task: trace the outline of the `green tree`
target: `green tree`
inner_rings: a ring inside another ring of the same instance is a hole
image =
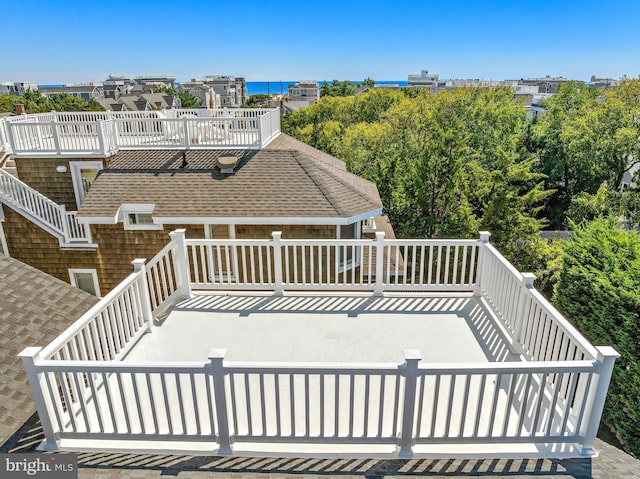
[[[555,290],[554,301],[559,308],[594,345],[612,345],[621,356],[617,360],[603,415],[603,423],[614,432],[626,451],[640,457],[640,359],[640,235],[634,232],[625,232],[616,226],[616,218],[599,218],[584,226],[576,227],[571,241],[567,242],[558,281]]]
[[[176,89],[167,87],[160,87],[155,91],[159,93],[164,93],[168,95],[178,96],[181,101],[181,108],[197,108],[201,106],[201,100],[189,92],[185,91],[177,91]]]
[[[603,90],[591,89],[580,83],[572,82],[560,87],[559,94],[546,101],[548,112],[536,127],[538,152],[541,158],[541,169],[548,177],[547,187],[557,190],[556,194],[548,200],[545,211],[555,228],[561,229],[565,223],[567,211],[574,197],[582,193],[595,194],[602,183],[606,182],[612,191],[618,191],[623,176],[638,160],[640,152],[640,79],[624,81],[618,88]]]
[[[375,86],[375,80],[369,77],[367,77],[361,82],[360,82],[358,86],[365,88],[374,88]]]

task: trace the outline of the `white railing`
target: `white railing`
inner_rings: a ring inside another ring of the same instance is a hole
[[[475,240],[386,240],[383,233],[377,233],[376,240],[281,240],[281,233],[275,232],[272,240],[186,240],[191,282],[196,289],[285,290],[330,290],[343,289],[373,291],[473,291],[475,287],[475,276],[479,242]]]
[[[40,415],[47,440],[53,446],[59,439],[86,438],[141,440],[205,440],[218,443],[220,452],[230,452],[232,443],[246,442],[364,444],[396,444],[401,455],[410,455],[413,444],[515,443],[592,445],[600,416],[598,397],[606,393],[613,358],[604,350],[600,356],[605,361],[419,365],[420,357],[416,351],[405,351],[405,364],[267,363],[225,362],[224,351],[211,351],[209,363],[156,363],[142,364],[102,361],[44,359],[48,353],[37,348],[29,348],[22,353],[37,404],[44,405],[48,415]]]
[[[541,361],[566,361],[597,358],[597,351],[533,286],[534,275],[518,272],[488,241],[488,235],[483,245],[479,268],[482,272],[478,279],[478,288],[494,313],[511,335],[514,346],[530,360]]]
[[[29,348],[21,353],[47,441],[53,447],[61,439],[95,439],[205,441],[217,442],[220,452],[230,453],[233,442],[258,442],[362,444],[397,444],[400,455],[411,455],[413,444],[517,444],[582,445],[584,455],[591,455],[616,355],[612,348],[594,348],[528,285],[519,287],[527,276],[517,272],[488,243],[487,233],[479,240],[386,240],[379,233],[375,241],[357,240],[328,241],[284,240],[275,232],[272,240],[186,240],[183,230],[176,230],[169,243],[146,266],[143,259],[134,261],[135,272],[45,349]],[[406,351],[404,364],[254,363],[224,361],[224,350],[212,350],[208,363],[124,363],[120,361],[164,308],[198,288],[242,289],[305,289],[311,285],[315,289],[351,290],[466,291],[480,294],[524,361],[458,364],[421,364],[419,351]],[[351,265],[336,272],[335,263],[349,258]],[[362,274],[366,257],[376,258]],[[504,293],[515,305],[494,296]]]
[[[151,327],[152,316],[147,300],[146,280],[144,271],[138,268],[99,302],[76,321],[42,351],[41,358],[46,359],[80,361],[111,361],[120,359],[130,350],[144,332]]]
[[[76,216],[76,212],[67,212],[64,205],[59,205],[5,171],[0,170],[0,201],[26,217],[58,238],[63,245],[84,244],[91,243],[91,239],[89,227],[78,222]]]
[[[198,148],[243,148],[258,149],[265,146],[280,133],[280,114],[278,109],[221,109],[217,110],[195,109],[180,109],[176,110],[133,112],[53,112],[44,114],[24,115],[1,121],[0,140],[6,143],[15,155],[45,155],[62,154],[100,156],[108,156],[122,149],[177,148],[181,149]]]

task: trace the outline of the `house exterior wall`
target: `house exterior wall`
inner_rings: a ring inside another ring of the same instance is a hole
[[[19,179],[31,187],[58,204],[64,204],[68,211],[77,211],[77,207],[71,171],[70,162],[91,161],[103,161],[103,167],[107,167],[111,158],[75,158],[71,159],[65,158],[24,158],[20,157],[15,159],[17,173]],[[57,171],[57,166],[66,166],[66,172],[60,172]]]
[[[66,282],[70,282],[68,269],[96,269],[100,291],[104,295],[129,275],[132,271],[131,261],[136,258],[152,259],[168,242],[170,232],[179,228],[186,228],[186,238],[201,239],[205,238],[205,225],[166,225],[160,230],[125,230],[122,223],[107,225],[91,225],[92,241],[99,246],[97,250],[61,249],[57,238],[3,204],[4,218],[3,227],[10,255],[15,258]],[[235,225],[235,235],[237,239],[272,239],[272,231],[282,231],[282,239],[336,239],[336,225]],[[216,231],[228,233],[228,225],[216,226]],[[66,192],[73,198],[72,188]],[[216,233],[216,237],[229,236]],[[292,251],[289,257],[293,265]],[[335,259],[330,259],[332,266]]]
[[[100,260],[99,252],[92,250],[61,250],[58,239],[5,205],[1,205],[5,216],[3,227],[10,256],[68,283],[70,282],[68,268],[91,269],[98,269],[97,265]],[[107,291],[101,288],[101,290],[104,295]]]

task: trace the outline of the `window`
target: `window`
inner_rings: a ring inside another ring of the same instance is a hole
[[[72,285],[98,297],[100,297],[99,283],[98,282],[97,273],[95,269],[68,269]]]
[[[2,225],[2,221],[0,221],[0,254],[3,254],[9,256],[9,254],[5,236],[4,233]],[[2,214],[2,208],[0,204],[0,217]]]
[[[125,229],[162,229],[162,226],[154,223],[151,213],[141,212],[126,212],[124,219],[124,225]]]
[[[99,171],[103,169],[103,165],[101,161],[72,161],[69,162],[77,205],[79,208],[86,195],[97,176]]]
[[[339,266],[340,270],[350,269],[359,265],[360,255],[360,247],[354,246],[349,246],[345,247],[340,247],[339,252]],[[342,225],[338,227],[338,239],[359,239],[361,236],[361,232],[360,223],[354,223],[346,225]]]

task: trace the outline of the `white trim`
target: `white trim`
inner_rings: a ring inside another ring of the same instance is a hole
[[[71,284],[76,287],[78,286],[75,275],[76,273],[84,274],[91,273],[97,298],[101,297],[98,279],[97,274],[97,270],[95,269],[72,268],[68,268],[68,272],[70,277]]]
[[[218,217],[154,217],[155,224],[172,224],[176,225],[193,224],[223,224],[246,225],[345,225],[361,221],[372,216],[377,216],[382,214],[382,207],[359,215],[347,218],[335,217],[225,217],[227,218]]]
[[[162,230],[162,225],[156,223],[155,219],[152,217],[153,224],[131,224],[129,220],[130,215],[137,215],[142,214],[151,216],[155,207],[155,204],[122,204],[119,210],[118,220],[123,222],[124,230]]]
[[[69,168],[70,168],[75,197],[78,209],[80,207],[84,198],[84,189],[82,184],[80,170],[85,169],[96,169],[99,171],[103,169],[103,161],[69,161]]]
[[[4,219],[3,217],[4,215],[2,210],[2,206],[0,204],[0,253],[2,253],[6,255],[6,256],[10,256],[2,224]]]
[[[100,224],[118,224],[118,219],[119,211],[116,216],[112,217],[93,217],[89,216],[85,217],[80,217],[76,216],[78,223],[85,225]]]

